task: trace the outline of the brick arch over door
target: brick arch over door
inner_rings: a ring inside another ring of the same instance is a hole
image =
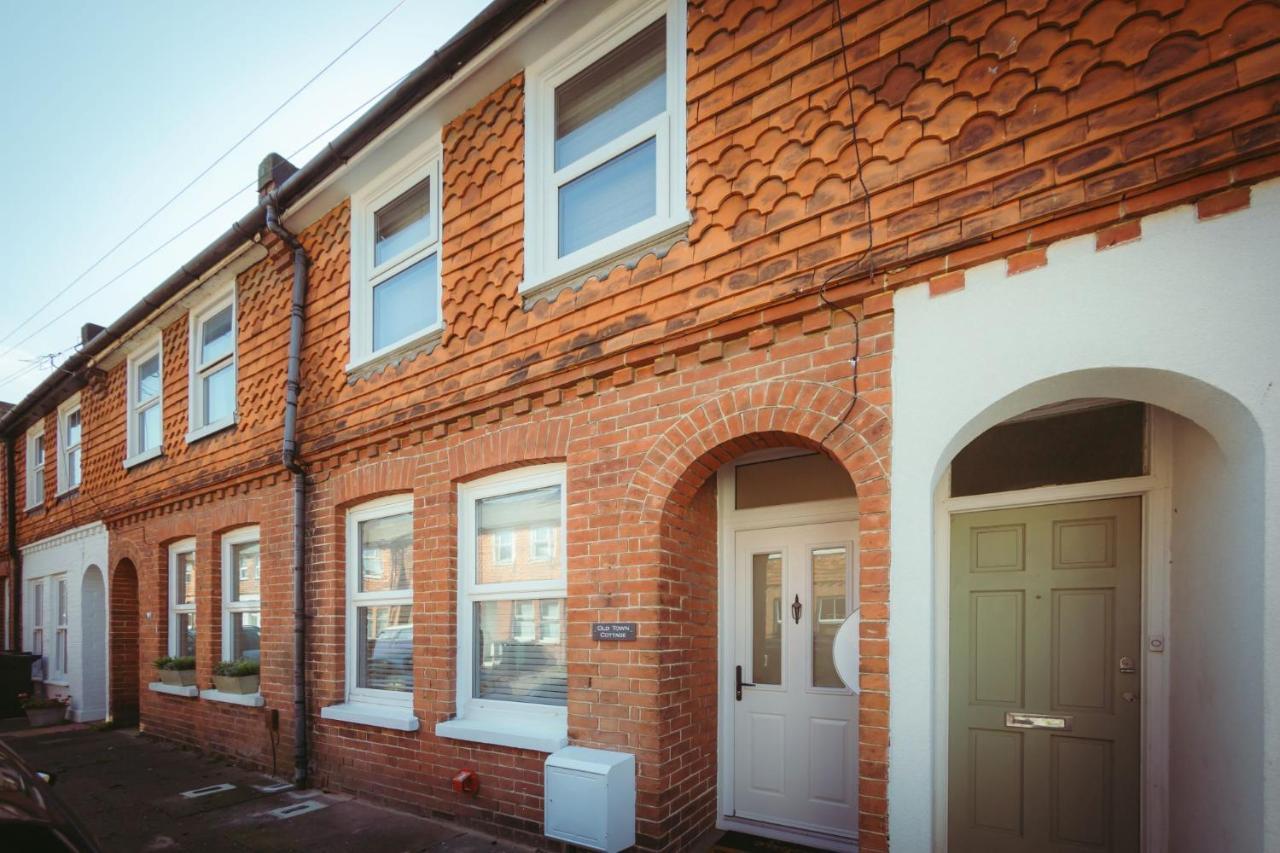
[[[700,826],[714,820],[716,765],[716,588],[715,519],[713,475],[721,465],[755,449],[802,446],[828,454],[848,472],[858,495],[861,623],[859,762],[859,829],[861,850],[886,848],[887,808],[888,680],[887,636],[889,493],[889,415],[883,410],[858,399],[850,411],[851,394],[821,383],[769,381],[734,389],[703,403],[674,423],[652,444],[630,480],[621,507],[621,524],[639,532],[640,560],[655,568],[664,589],[686,591],[671,595],[663,621],[686,640],[684,647],[668,645],[663,670],[672,674],[658,691],[681,698],[676,719],[698,718],[703,735],[682,738],[677,731],[663,733],[670,740],[681,739],[658,771],[672,800],[688,803],[679,821]]]
[[[708,400],[667,428],[649,449],[631,479],[622,508],[624,521],[651,525],[659,523],[671,499],[688,498],[721,464],[751,450],[799,444],[827,453],[848,471],[860,499],[884,497],[861,509],[865,513],[887,514],[889,451],[889,419],[886,412],[859,399],[845,418],[852,395],[822,383],[795,381],[770,381],[741,386]]]
[[[111,573],[109,588],[109,677],[108,716],[115,722],[128,725],[137,722],[139,707],[139,658],[139,588],[136,567],[130,559],[125,558],[118,561]]]

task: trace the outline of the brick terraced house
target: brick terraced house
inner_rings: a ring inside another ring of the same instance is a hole
[[[1280,118],[1280,7],[1270,1],[1194,0],[497,0],[310,163],[263,162],[260,204],[0,417],[6,450],[3,584],[8,645],[42,653],[48,689],[69,692],[78,718],[137,719],[144,731],[329,788],[539,844],[578,843],[681,851],[717,827],[839,850],[1280,850]],[[617,760],[627,772],[607,777],[625,826],[601,841],[588,762]],[[214,689],[214,664],[243,657],[261,663],[256,695]],[[150,664],[161,655],[195,655],[195,686],[163,685]],[[559,760],[572,793],[548,783]]]

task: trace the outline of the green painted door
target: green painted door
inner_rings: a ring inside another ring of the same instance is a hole
[[[1137,497],[960,514],[952,516],[951,555],[949,769],[949,839],[952,853],[1028,851],[1137,851],[1139,840],[1141,500]]]

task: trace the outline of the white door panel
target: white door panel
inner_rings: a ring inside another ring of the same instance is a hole
[[[734,701],[734,816],[848,837],[857,834],[857,697],[842,681],[832,660],[835,634],[857,606],[853,521],[737,532],[735,546],[737,572],[735,666],[742,666],[741,701]]]

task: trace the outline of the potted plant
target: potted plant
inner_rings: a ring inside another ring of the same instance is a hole
[[[57,697],[53,698],[37,697],[24,693],[19,695],[19,700],[31,726],[36,727],[55,725],[65,720],[69,701],[69,697]]]
[[[214,666],[214,679],[217,690],[227,693],[250,695],[258,693],[260,681],[260,666],[258,662],[244,659],[230,661],[221,661]]]
[[[181,657],[172,657],[167,656],[156,659],[155,665],[162,683],[173,686],[195,686],[195,658],[191,656]]]

